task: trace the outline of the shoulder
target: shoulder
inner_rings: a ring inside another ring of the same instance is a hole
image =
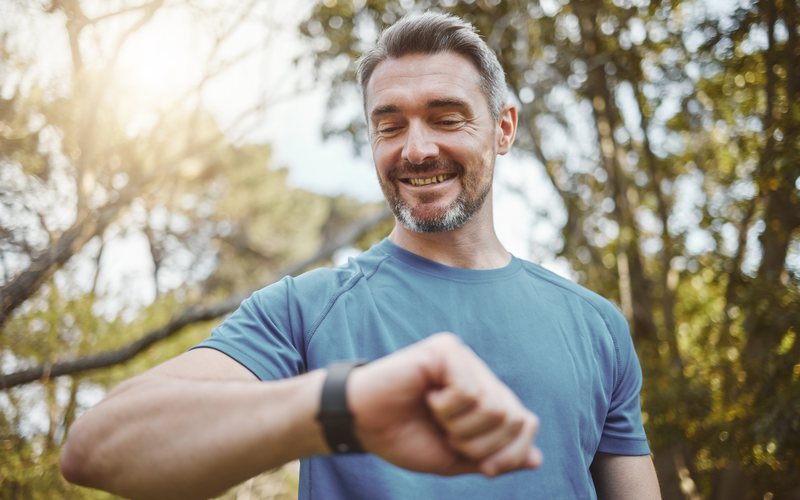
[[[361,281],[370,278],[378,269],[387,256],[373,248],[359,255],[349,259],[346,263],[335,267],[322,267],[311,270],[297,276],[288,276],[255,292],[250,299],[257,304],[265,306],[282,303],[289,307],[297,307],[302,311],[304,316],[320,314],[341,295],[351,290]]]
[[[605,332],[613,352],[608,354],[613,356],[616,373],[621,373],[624,360],[635,354],[628,322],[618,307],[608,299],[539,265],[523,260],[523,265],[529,277],[536,281],[538,285],[544,288],[547,295],[556,295],[570,305],[569,313],[574,315],[576,307],[598,327],[595,331]]]
[[[522,259],[523,266],[529,278],[537,281],[541,286],[580,304],[596,312],[603,320],[611,330],[618,331],[622,328],[627,334],[627,325],[624,317],[617,306],[606,298],[537,264]]]
[[[299,294],[317,296],[341,293],[350,289],[361,280],[371,278],[377,271],[388,256],[373,247],[355,257],[349,258],[347,262],[336,267],[323,267],[312,270],[295,277],[285,277],[288,286]]]
[[[614,385],[618,386],[626,376],[634,385],[641,382],[641,374],[628,323],[626,319],[618,307],[608,299],[582,286],[556,274],[534,263],[523,261],[524,267],[530,277],[541,283],[545,283],[551,293],[559,292],[567,301],[580,306],[587,316],[592,316],[602,322],[602,327],[597,330],[607,333],[606,339],[610,340],[609,348],[614,350],[608,353],[613,365],[613,377]]]

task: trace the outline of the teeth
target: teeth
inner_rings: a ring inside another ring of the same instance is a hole
[[[413,178],[409,179],[410,184],[417,186],[421,186],[436,183],[442,182],[452,177],[452,174],[443,174],[445,175],[440,175],[427,178]]]

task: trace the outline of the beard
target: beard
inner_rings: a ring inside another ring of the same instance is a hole
[[[464,226],[482,207],[491,189],[491,176],[489,181],[482,184],[479,175],[466,176],[464,166],[455,162],[440,159],[416,165],[405,163],[391,171],[386,181],[379,176],[379,182],[388,204],[397,220],[407,229],[414,232],[421,232],[426,233],[450,231]],[[432,214],[425,215],[417,213],[401,196],[397,187],[400,178],[409,174],[422,175],[438,171],[457,172],[457,178],[462,185],[462,190],[454,201]]]

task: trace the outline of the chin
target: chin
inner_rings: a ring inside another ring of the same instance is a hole
[[[445,232],[460,228],[469,220],[471,215],[466,212],[462,204],[458,203],[432,214],[425,216],[423,214],[415,213],[402,203],[395,207],[395,215],[400,223],[407,229],[414,232],[427,233]]]

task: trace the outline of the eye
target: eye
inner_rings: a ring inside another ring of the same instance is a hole
[[[459,126],[465,122],[463,118],[455,116],[448,116],[437,119],[435,123],[440,126],[447,128],[454,128]]]
[[[404,123],[398,121],[392,120],[383,120],[375,123],[375,131],[376,135],[385,136],[391,136],[397,133],[403,129]]]

